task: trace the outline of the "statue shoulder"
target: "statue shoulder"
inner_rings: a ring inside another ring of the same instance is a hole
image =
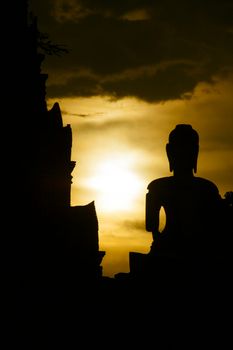
[[[203,178],[199,177],[195,177],[195,181],[201,186],[202,186],[204,190],[204,188],[209,190],[210,191],[214,192],[219,193],[219,192],[218,188],[216,184],[210,180]]]
[[[163,178],[159,178],[152,181],[148,184],[147,189],[150,191],[154,191],[164,188],[164,186],[168,187],[166,186],[172,181],[172,177],[161,177]]]

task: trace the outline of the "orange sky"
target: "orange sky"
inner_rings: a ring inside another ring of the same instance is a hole
[[[169,169],[165,151],[165,145],[170,131],[177,123],[189,123],[199,132],[200,140],[200,149],[197,175],[211,180],[217,185],[222,196],[228,191],[233,189],[233,141],[232,137],[233,125],[233,102],[232,97],[233,79],[217,79],[214,85],[203,83],[198,84],[191,99],[177,100],[159,104],[143,102],[135,98],[126,98],[115,101],[103,97],[63,99],[58,100],[63,111],[63,118],[64,124],[71,124],[73,133],[73,141],[72,158],[77,164],[73,173],[72,196],[72,205],[83,205],[94,200],[99,221],[99,229],[100,249],[107,251],[102,264],[105,275],[112,276],[116,273],[129,271],[129,264],[128,255],[129,251],[148,252],[151,242],[151,234],[145,231],[144,222],[145,197],[147,184],[156,177],[169,176]],[[49,99],[49,105],[55,101]]]

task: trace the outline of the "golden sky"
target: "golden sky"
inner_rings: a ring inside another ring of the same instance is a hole
[[[66,98],[58,100],[62,110],[64,124],[71,124],[73,133],[72,159],[78,161],[73,172],[72,197],[72,205],[85,205],[94,199],[99,222],[99,229],[100,249],[107,251],[103,261],[104,274],[112,276],[116,273],[129,270],[129,264],[128,255],[129,251],[148,252],[151,242],[151,234],[145,231],[144,220],[145,210],[145,196],[148,183],[158,177],[170,175],[165,149],[169,132],[179,123],[189,123],[199,132],[200,140],[200,149],[197,176],[208,178],[217,185],[222,196],[228,191],[233,189],[233,142],[232,138],[233,124],[233,79],[216,79],[215,84],[199,83],[196,88],[191,99],[183,100],[176,100],[160,104],[143,102],[135,98],[126,98],[115,101],[103,97],[81,98]],[[48,100],[51,105],[57,100]]]
[[[199,2],[192,0],[188,2],[182,0],[176,1],[132,1],[128,0],[115,2],[78,0],[55,0],[44,3],[38,0],[31,0],[31,6],[38,16],[38,24],[42,32],[48,32],[55,42],[67,45],[70,52],[61,57],[47,56],[43,65],[43,71],[49,74],[47,85],[47,100],[49,109],[55,102],[59,102],[62,112],[64,125],[71,124],[73,136],[72,159],[77,162],[73,172],[72,197],[72,205],[84,205],[94,200],[99,222],[99,237],[100,249],[107,251],[102,263],[104,275],[112,276],[116,273],[129,271],[129,251],[148,252],[151,244],[151,234],[145,231],[145,198],[148,183],[153,179],[170,175],[165,149],[169,132],[179,123],[191,124],[198,132],[200,137],[200,149],[197,176],[207,178],[217,185],[222,196],[228,191],[233,190],[233,47],[233,5],[229,0]]]

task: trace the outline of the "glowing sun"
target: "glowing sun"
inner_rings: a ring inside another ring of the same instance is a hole
[[[127,158],[118,157],[119,158],[107,160],[102,160],[99,165],[98,165],[94,176],[89,178],[88,183],[89,187],[95,190],[97,197],[98,207],[102,210],[111,212],[116,211],[123,211],[132,210],[136,199],[139,194],[142,187],[142,183],[137,175],[130,167],[131,165]]]

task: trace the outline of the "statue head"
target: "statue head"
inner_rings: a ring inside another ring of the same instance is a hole
[[[179,124],[169,133],[169,141],[166,146],[166,149],[170,167],[170,171],[184,172],[193,171],[196,173],[197,169],[197,162],[199,147],[199,137],[197,132],[193,129],[191,125],[187,124]]]

